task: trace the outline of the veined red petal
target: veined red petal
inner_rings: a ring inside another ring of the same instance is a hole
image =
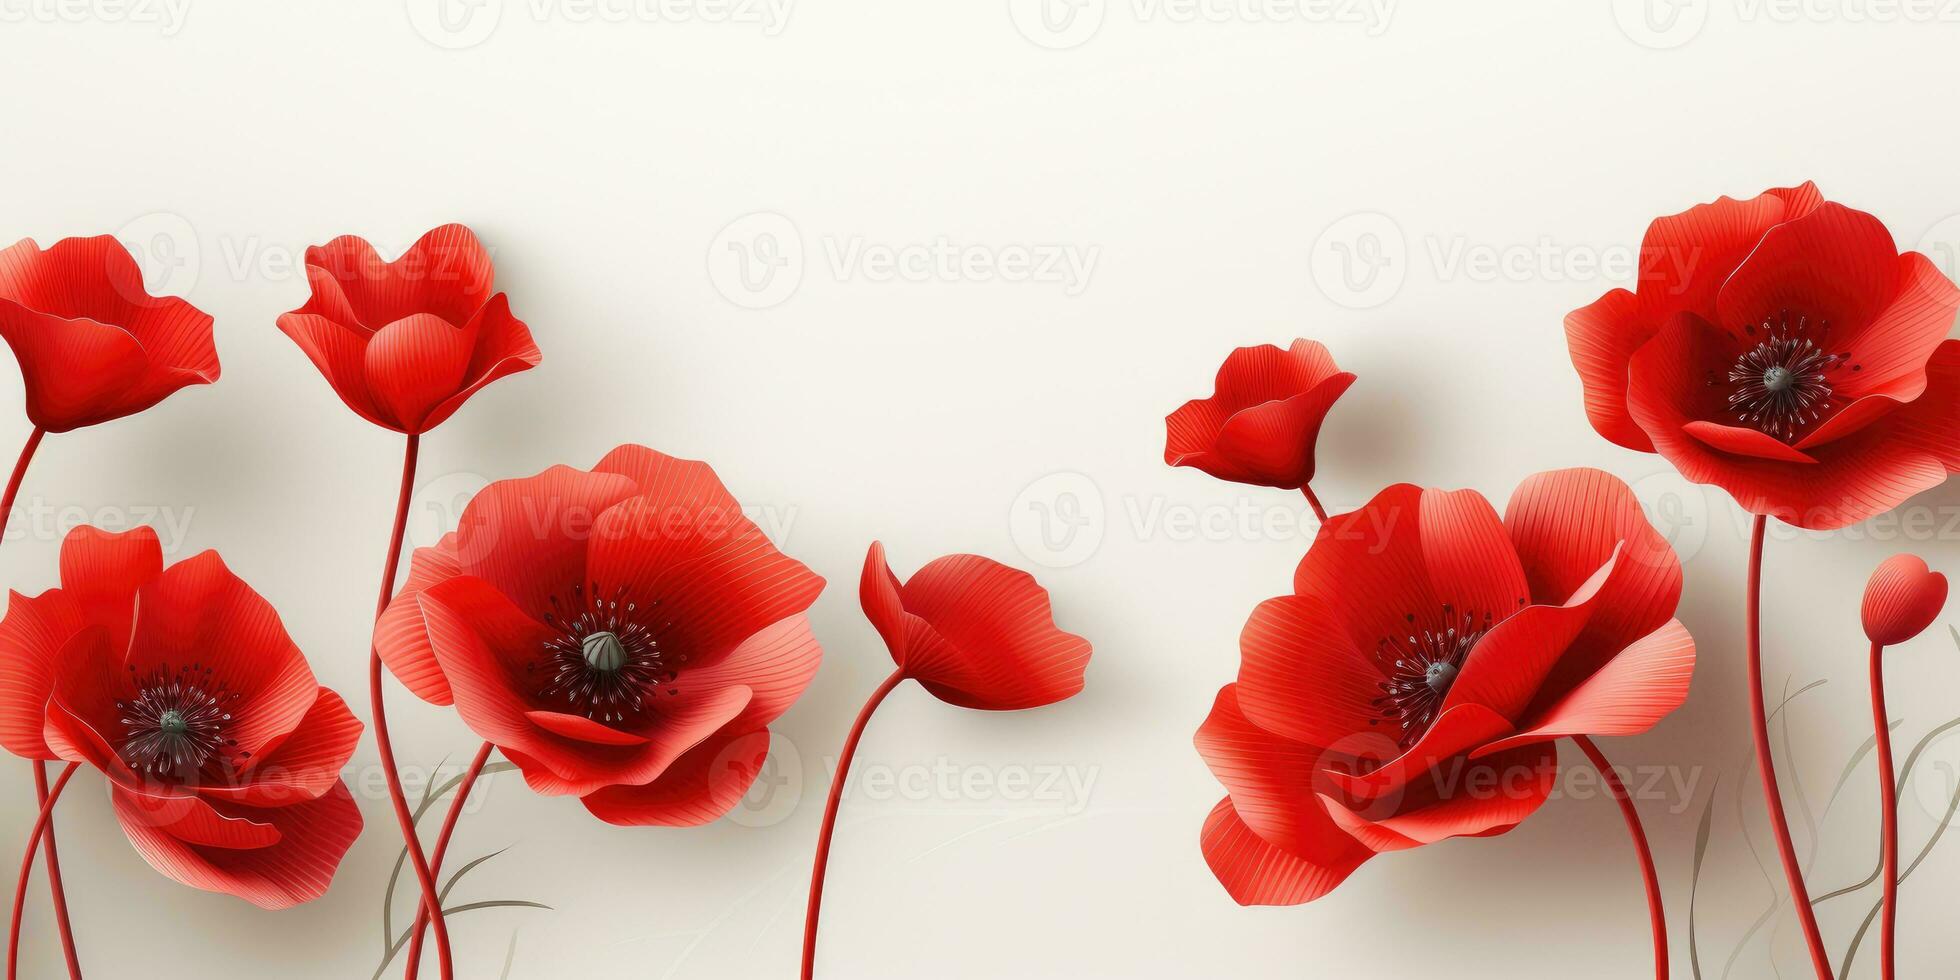
[[[1944,575],[1931,571],[1923,560],[1911,554],[1900,554],[1887,559],[1878,566],[1868,582],[1861,609],[1862,622],[1867,636],[1875,645],[1888,646],[1904,642],[1916,636],[1930,626],[1943,608],[1948,594],[1948,582]]]
[[[1323,865],[1296,856],[1263,840],[1242,821],[1229,798],[1219,801],[1207,818],[1201,836],[1200,847],[1208,866],[1233,899],[1241,905],[1295,905],[1313,901],[1333,890],[1374,853],[1357,843],[1345,851],[1340,861]]]
[[[687,827],[708,824],[730,811],[745,795],[765,765],[771,738],[767,729],[739,734],[717,733],[686,752],[653,781],[643,785],[611,785],[583,797],[581,801],[597,818],[614,825]]]
[[[1069,698],[1081,690],[1092,647],[1087,640],[1055,627],[1047,592],[1027,573],[980,556],[952,555],[934,559],[898,588],[904,639],[890,648],[896,664],[937,698],[959,706],[989,710],[1016,710],[1047,705]],[[897,625],[890,620],[891,607],[879,584],[890,579],[881,544],[874,542],[868,552],[861,591],[866,613],[884,636]]]
[[[319,798],[284,807],[265,809],[227,806],[218,811],[222,816],[268,826],[279,835],[276,842],[253,848],[216,847],[185,840],[150,822],[132,795],[112,789],[111,796],[125,833],[142,857],[162,874],[194,888],[231,894],[266,909],[283,909],[324,895],[343,857],[362,828],[361,813],[344,783],[337,783]]]

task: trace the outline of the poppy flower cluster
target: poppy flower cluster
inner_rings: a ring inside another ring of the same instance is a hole
[[[1372,857],[1453,838],[1505,834],[1542,806],[1557,782],[1557,740],[1572,739],[1598,768],[1621,808],[1646,882],[1658,970],[1667,970],[1666,929],[1652,853],[1630,797],[1592,736],[1641,734],[1685,701],[1695,662],[1695,643],[1673,615],[1682,587],[1680,563],[1623,482],[1599,470],[1573,469],[1536,474],[1519,487],[1502,517],[1476,492],[1391,485],[1358,510],[1330,517],[1309,487],[1321,419],[1356,376],[1338,371],[1324,346],[1298,339],[1286,351],[1270,346],[1239,348],[1220,369],[1213,398],[1188,403],[1167,418],[1166,463],[1199,467],[1222,479],[1301,490],[1321,523],[1286,595],[1258,604],[1241,633],[1238,680],[1222,687],[1195,738],[1197,750],[1227,792],[1203,821],[1199,850],[1228,895],[1244,905],[1294,905],[1324,897]]]
[[[1620,446],[1661,455],[1692,481],[1719,486],[1754,516],[1744,609],[1751,731],[1757,771],[1790,898],[1813,967],[1820,980],[1836,975],[1806,884],[1779,788],[1769,734],[1761,651],[1761,573],[1768,519],[1812,529],[1836,529],[1884,513],[1960,471],[1960,342],[1946,339],[1960,306],[1960,290],[1921,253],[1901,251],[1878,217],[1830,201],[1810,182],[1741,200],[1725,197],[1652,222],[1644,238],[1635,290],[1615,289],[1565,318],[1570,355],[1582,382],[1587,417],[1599,433]],[[1881,767],[1890,780],[1889,740],[1878,648],[1922,630],[1945,601],[1944,580],[1928,577],[1922,564],[1888,565],[1866,601],[1866,626],[1874,642],[1871,675]],[[1888,889],[1882,947],[1885,975],[1891,976],[1893,896]],[[1896,819],[1889,819],[1886,846],[1895,850]]]

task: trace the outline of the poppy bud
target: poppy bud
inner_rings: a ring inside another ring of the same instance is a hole
[[[1944,574],[1930,571],[1924,560],[1909,554],[1898,554],[1882,562],[1874,572],[1866,588],[1862,609],[1863,628],[1873,643],[1883,646],[1895,645],[1915,637],[1929,626],[1942,609],[1947,598],[1948,584]]]

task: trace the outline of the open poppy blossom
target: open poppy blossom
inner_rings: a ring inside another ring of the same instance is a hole
[[[1165,462],[1173,466],[1192,466],[1222,480],[1287,489],[1304,489],[1314,474],[1317,435],[1328,410],[1357,377],[1339,370],[1327,348],[1316,342],[1297,338],[1287,350],[1269,344],[1236,349],[1219,368],[1212,397],[1190,401],[1166,418]]]
[[[532,790],[549,795],[577,795],[591,812],[609,823],[683,826],[711,822],[736,804],[760,770],[769,742],[767,726],[799,697],[818,668],[822,653],[804,614],[824,586],[823,579],[773,547],[705,463],[678,459],[630,444],[613,450],[589,472],[559,465],[533,477],[493,482],[468,503],[456,532],[414,554],[409,579],[377,623],[375,642],[382,659],[407,688],[434,704],[454,704],[465,723],[520,768]]]
[[[1230,794],[1211,812],[1202,835],[1202,850],[1215,875],[1241,904],[1298,904],[1324,895],[1371,856],[1455,837],[1503,834],[1535,811],[1553,788],[1558,737],[1642,733],[1686,699],[1695,657],[1693,641],[1673,615],[1682,586],[1679,562],[1622,482],[1598,470],[1576,469],[1536,474],[1517,489],[1502,520],[1477,493],[1390,486],[1361,509],[1325,524],[1296,573],[1295,594],[1261,603],[1243,630],[1239,681],[1223,688],[1196,738],[1198,750]]]
[[[185,885],[232,894],[265,908],[282,908],[320,897],[362,826],[361,815],[340,775],[364,727],[339,696],[319,685],[271,606],[208,551],[164,569],[157,537],[147,526],[119,534],[84,526],[69,533],[61,548],[61,586],[31,598],[12,593],[0,633],[0,744],[24,758],[88,764],[105,774],[116,814],[128,838],[154,868]]]
[[[369,243],[357,236],[343,236],[307,249],[305,263],[311,294],[305,305],[278,318],[278,327],[299,345],[349,408],[375,424],[411,435],[426,432],[447,419],[474,393],[499,378],[536,366],[542,357],[524,323],[512,316],[506,296],[493,290],[494,272],[490,257],[470,229],[452,223],[429,231],[395,262],[383,261]]]
[[[1690,480],[1721,486],[1749,511],[1808,528],[1829,529],[1861,521],[1942,482],[1960,466],[1960,343],[1945,341],[1960,304],[1960,291],[1922,254],[1900,251],[1876,217],[1829,202],[1809,183],[1740,201],[1726,197],[1653,222],[1643,241],[1637,292],[1616,289],[1565,318],[1571,357],[1583,381],[1588,418],[1601,434],[1626,448],[1662,454]]]
[[[178,297],[150,297],[135,260],[113,236],[63,239],[45,250],[29,239],[0,251],[0,335],[13,351],[22,372],[28,419],[45,431],[62,432],[142,412],[183,387],[217,381],[221,371],[212,336],[212,318]]]
[[[863,611],[886,643],[896,666],[938,698],[957,706],[993,710],[1012,710],[1042,706],[1064,700],[1081,691],[1091,650],[1088,640],[1055,627],[1047,592],[1027,573],[977,555],[948,555],[932,560],[902,585],[888,567],[881,542],[871,544],[860,581]]]

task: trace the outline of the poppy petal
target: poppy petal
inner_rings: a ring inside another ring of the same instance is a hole
[[[406,432],[422,432],[433,426],[429,414],[461,386],[475,340],[463,328],[431,313],[417,313],[387,324],[370,339],[364,351],[364,375],[378,405]]]
[[[424,614],[416,598],[419,593],[445,580],[464,574],[457,549],[455,531],[442,536],[435,546],[418,548],[412,553],[407,581],[377,620],[373,641],[376,651],[394,676],[417,697],[436,705],[447,705],[453,702],[453,696],[430,647]]]
[[[767,729],[739,734],[723,733],[710,737],[685,753],[652,782],[642,785],[613,785],[584,796],[581,801],[594,816],[613,825],[687,827],[707,824],[726,814],[744,797],[766,763],[771,737]]]
[[[1549,797],[1558,777],[1556,745],[1544,742],[1502,752],[1447,770],[1431,770],[1434,778],[1409,782],[1404,798],[1377,801],[1360,813],[1329,799],[1328,808],[1331,819],[1366,846],[1378,851],[1400,850],[1456,837],[1494,835],[1509,831],[1537,810]]]
[[[194,888],[231,894],[266,909],[284,909],[319,897],[326,892],[341,861],[363,826],[360,811],[344,783],[338,783],[317,799],[271,809],[228,807],[220,811],[224,816],[267,824],[280,834],[276,843],[248,849],[216,847],[190,842],[150,823],[133,796],[116,789],[111,792],[117,815],[130,842],[149,864],[167,877]]]
[[[61,653],[70,638],[87,628],[87,620],[69,597],[60,590],[50,590],[35,598],[9,591],[6,615],[0,622],[0,673],[7,681],[0,684],[0,747],[28,759],[54,759],[56,754],[43,737],[49,701],[56,683],[57,665],[62,664]]]
[[[1352,644],[1361,651],[1373,651],[1384,638],[1405,634],[1410,614],[1436,611],[1448,599],[1435,594],[1426,564],[1425,547],[1420,526],[1424,490],[1411,484],[1396,484],[1381,491],[1357,511],[1333,516],[1318,530],[1314,542],[1295,571],[1294,592],[1321,597],[1340,612],[1339,620],[1347,630]]]
[[[239,751],[256,754],[294,730],[318,698],[319,685],[299,649],[293,643],[273,606],[230,570],[215,551],[207,551],[170,566],[140,590],[126,665],[139,675],[201,668],[238,699],[230,710],[237,720],[228,731]]]
[[[203,793],[258,807],[282,806],[319,797],[339,781],[341,772],[357,746],[364,727],[340,695],[322,686],[314,704],[294,731],[266,750],[251,758],[236,787],[200,787]]]
[[[1585,633],[1575,644],[1611,654],[1668,621],[1679,604],[1683,577],[1678,555],[1648,520],[1637,498],[1623,481],[1598,469],[1576,468],[1534,474],[1520,484],[1508,503],[1504,521],[1522,560],[1534,600],[1546,603],[1566,603],[1610,561],[1610,575],[1599,584]],[[1567,690],[1600,664],[1593,662],[1561,666],[1546,687]]]
[[[1201,836],[1201,850],[1208,866],[1233,899],[1241,905],[1295,905],[1313,901],[1333,890],[1374,853],[1358,844],[1346,850],[1340,861],[1324,864],[1309,861],[1264,841],[1241,820],[1229,798],[1220,801],[1207,817]]]
[[[573,585],[589,589],[588,561],[595,525],[607,510],[637,493],[632,481],[618,475],[586,472],[559,464],[529,478],[494,481],[473,497],[460,518],[455,546],[461,568],[505,594],[531,618],[540,620],[562,604],[584,604],[581,597],[565,594]]]
[[[377,425],[399,431],[407,430],[377,399],[366,378],[366,352],[369,335],[355,330],[345,324],[320,315],[302,312],[280,314],[276,322],[279,329],[299,347],[346,405],[359,416]]]
[[[1341,863],[1353,848],[1353,840],[1331,821],[1317,793],[1326,786],[1316,786],[1316,773],[1327,762],[1325,750],[1278,736],[1249,722],[1240,710],[1234,685],[1226,685],[1219,693],[1209,716],[1197,732],[1196,747],[1215,776],[1226,786],[1235,812],[1255,833],[1287,851],[1323,863]]]
[[[1356,647],[1341,628],[1338,608],[1319,596],[1296,594],[1267,600],[1254,609],[1239,638],[1242,658],[1235,693],[1238,706],[1253,724],[1298,742],[1321,747],[1334,746],[1356,734],[1370,732],[1383,721],[1382,713],[1374,707],[1384,676],[1371,651]]]
[[[1695,643],[1680,621],[1670,620],[1658,630],[1632,643],[1538,716],[1526,720],[1524,731],[1480,748],[1474,755],[1485,755],[1528,743],[1578,735],[1617,736],[1642,734],[1686,701],[1696,661]]]
[[[150,526],[139,526],[124,532],[111,532],[83,524],[70,531],[62,542],[59,561],[62,588],[92,624],[103,627],[114,641],[129,638],[139,588],[162,573],[163,559],[158,536]]]
[[[469,362],[464,372],[465,382],[461,388],[438,404],[423,421],[424,428],[433,428],[454,414],[468,398],[496,380],[537,366],[543,358],[525,324],[512,315],[505,294],[497,294],[477,312],[465,329],[467,335],[474,338]]]

